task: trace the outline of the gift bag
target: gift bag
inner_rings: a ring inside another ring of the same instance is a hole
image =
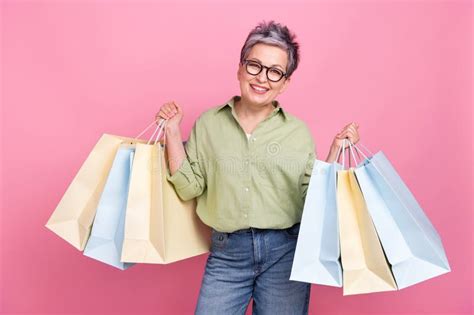
[[[199,218],[196,213],[196,200],[183,201],[179,198],[172,185],[166,178],[166,170],[167,164],[165,154],[165,147],[158,141],[159,135],[154,144],[137,144],[135,152],[130,181],[130,186],[125,219],[125,235],[121,258],[123,262],[149,263],[166,264],[208,252],[210,248],[211,230]],[[163,134],[162,129],[159,134]]]
[[[46,224],[46,227],[78,249],[83,250],[89,236],[92,223],[101,193],[119,145],[124,141],[120,138],[112,135],[104,134],[99,140],[81,167],[79,171],[69,186],[58,205]]]
[[[366,293],[397,290],[397,287],[384,253],[358,183],[354,173],[354,168],[351,167],[347,170],[340,170],[336,172],[337,180],[336,195],[340,234],[342,266],[343,270],[343,295],[361,294]]]
[[[92,150],[64,194],[58,205],[46,223],[46,227],[78,249],[83,251],[89,237],[92,224],[101,194],[111,167],[119,147],[122,142],[141,142],[137,138],[154,125],[157,123],[153,122],[135,138],[130,138],[107,134],[102,135],[102,136]]]
[[[337,163],[338,157],[334,163],[329,163],[316,159],[313,168],[309,183],[302,215],[301,223],[290,278],[290,280],[305,282],[338,287],[342,287],[342,272],[340,260],[339,233],[337,218],[336,197],[336,171],[342,169],[342,165]]]
[[[392,269],[398,288],[402,289],[428,279],[441,275],[450,271],[450,267],[440,238],[437,232],[410,191],[382,151],[368,158],[357,146],[353,146],[366,158],[364,165],[356,169],[355,173],[372,219]]]
[[[92,230],[84,251],[84,255],[100,261],[120,269],[124,270],[134,264],[120,262],[124,235],[125,212],[128,194],[130,170],[133,162],[133,156],[135,148],[135,144],[122,144],[117,153],[110,171],[103,191],[100,198],[94,221],[93,220]]]

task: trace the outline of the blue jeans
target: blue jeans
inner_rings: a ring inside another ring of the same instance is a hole
[[[228,233],[220,232],[212,229],[212,237],[211,248],[206,265],[196,309],[194,314],[245,314],[250,298],[253,297],[253,314],[290,314],[295,315],[308,313],[311,284],[289,280],[300,224],[299,223],[285,230],[251,228]]]

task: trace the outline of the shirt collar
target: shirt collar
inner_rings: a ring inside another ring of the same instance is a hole
[[[241,99],[241,97],[237,95],[235,95],[226,103],[218,107],[216,113],[221,111],[222,109],[226,107],[231,107],[229,108],[234,109],[234,106],[235,102]],[[274,107],[274,112],[277,111],[279,111],[286,120],[287,118],[287,117],[286,113],[281,106],[281,105],[277,100],[273,100],[273,102],[272,103],[275,108]]]

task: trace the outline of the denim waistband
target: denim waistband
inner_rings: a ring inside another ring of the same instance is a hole
[[[299,222],[295,224],[294,225],[287,228],[281,229],[268,229],[252,227],[245,229],[236,230],[236,231],[228,233],[229,234],[240,234],[251,233],[252,231],[252,230],[256,232],[271,231],[269,230],[278,231],[282,231],[294,228],[295,227],[298,225],[300,225],[300,222]]]

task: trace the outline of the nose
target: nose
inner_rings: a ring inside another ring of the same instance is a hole
[[[257,76],[257,78],[258,82],[265,83],[267,80],[266,73],[266,69],[262,69],[262,70]]]

